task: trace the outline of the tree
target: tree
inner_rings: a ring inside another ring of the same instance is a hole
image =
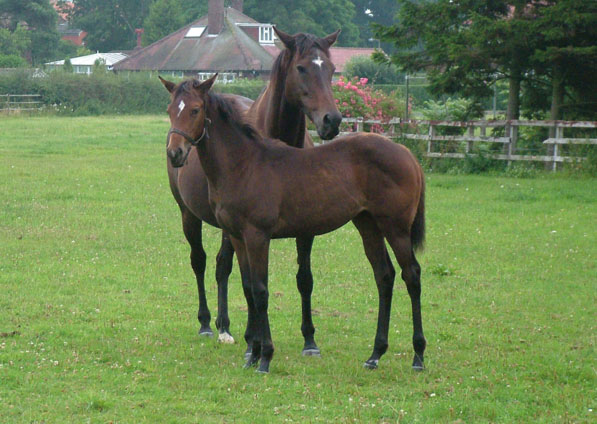
[[[398,3],[394,0],[351,0],[355,8],[355,13],[353,21],[359,29],[359,46],[378,47],[378,40],[371,27],[372,23],[388,26],[392,25],[399,8]],[[392,48],[390,42],[383,46],[383,51],[387,51]]]
[[[207,2],[189,2],[185,0],[155,0],[150,7],[148,16],[144,20],[143,27],[145,30],[143,37],[144,46],[150,44],[158,40],[179,29],[183,26],[207,14]]]
[[[25,29],[22,25],[17,24],[16,29],[12,32],[9,30],[4,28],[0,28],[0,54],[7,55],[12,55],[24,57],[29,50],[31,45],[31,40],[29,31]]]
[[[564,118],[573,119],[579,116],[593,120],[597,113],[597,80],[595,76],[597,72],[597,3],[578,0],[553,0],[536,4],[536,18],[534,28],[541,40],[531,58],[537,77],[548,83],[544,87],[550,91],[551,104],[549,108],[551,121]]]
[[[528,70],[528,58],[532,52],[533,40],[527,30],[529,17],[523,13],[526,1],[492,1],[468,0],[454,1],[446,0],[415,2],[408,0],[399,0],[400,7],[397,24],[390,26],[375,26],[375,33],[384,40],[393,42],[399,50],[388,59],[406,72],[427,71],[431,89],[436,94],[461,94],[478,100],[491,94],[490,85],[501,79],[509,79],[509,87],[508,119],[517,119],[519,115],[519,99],[521,83]],[[375,58],[379,61],[388,60],[378,53]]]
[[[91,50],[106,51],[120,49],[131,49],[135,46],[136,40],[135,28],[142,28],[143,22],[149,11],[152,0],[74,0],[74,6],[70,15],[74,26],[81,28],[87,32],[86,44]]]
[[[28,32],[30,43],[28,53],[21,53],[28,57],[34,65],[41,64],[46,60],[52,58],[54,52],[57,48],[60,37],[56,27],[57,19],[57,13],[47,0],[0,0],[0,8],[6,29],[13,33],[17,32],[19,25]]]
[[[306,0],[299,2],[288,0],[244,0],[244,13],[260,22],[276,24],[280,29],[288,33],[306,32],[319,36],[323,36],[339,29],[343,29],[338,40],[338,45],[353,46],[359,42],[359,28],[353,22],[355,11],[354,4],[348,0]]]
[[[521,94],[524,88],[527,99],[538,99],[538,93],[546,83],[552,89],[551,116],[555,119],[561,117],[561,106],[566,90],[591,97],[596,90],[587,90],[587,86],[597,88],[594,76],[597,59],[597,4],[578,0],[494,0],[490,1],[470,0],[444,0],[415,2],[411,0],[400,0],[399,22],[391,26],[376,26],[376,33],[383,39],[393,42],[399,50],[388,58],[379,53],[375,56],[378,61],[391,61],[407,72],[427,71],[432,90],[438,94],[461,94],[478,100],[490,95],[490,86],[500,79],[508,79],[509,89],[507,119],[519,118]]]

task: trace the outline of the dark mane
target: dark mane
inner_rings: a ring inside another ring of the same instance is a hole
[[[226,123],[230,124],[247,137],[254,141],[262,141],[263,139],[259,133],[251,124],[247,123],[243,117],[235,107],[233,107],[232,102],[219,95],[212,92],[208,92],[208,102],[209,106],[208,109],[216,111],[221,119]]]

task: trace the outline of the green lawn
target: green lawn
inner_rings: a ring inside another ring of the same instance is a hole
[[[423,322],[428,343],[425,373],[412,372],[410,301],[401,279],[396,281],[389,349],[375,372],[361,367],[373,344],[377,310],[377,290],[357,233],[352,224],[315,240],[313,254],[315,327],[322,358],[301,357],[300,300],[295,286],[296,258],[293,240],[272,241],[270,268],[270,318],[276,351],[269,376],[242,369],[246,310],[236,265],[230,283],[230,310],[235,346],[198,337],[196,289],[177,207],[169,191],[165,165],[165,137],[169,124],[165,116],[73,118],[47,117],[0,118],[0,422],[103,423],[361,422],[366,423],[425,422],[594,422],[597,403],[596,353],[597,293],[597,180],[547,175],[534,179],[427,174],[427,245],[419,257],[423,271]],[[213,317],[216,312],[215,255],[219,246],[219,230],[203,227],[208,261],[208,298]]]

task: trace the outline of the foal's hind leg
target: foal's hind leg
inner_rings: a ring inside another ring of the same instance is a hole
[[[227,233],[222,230],[222,237],[221,246],[216,259],[216,279],[218,287],[218,313],[216,319],[216,326],[219,331],[218,341],[223,343],[234,344],[234,339],[230,333],[230,321],[228,313],[228,279],[232,269],[234,250]]]
[[[213,336],[213,332],[210,326],[210,322],[211,316],[208,307],[205,294],[204,278],[206,263],[206,255],[202,245],[202,221],[197,218],[189,210],[182,209],[182,215],[183,229],[185,236],[191,247],[191,265],[196,277],[199,299],[198,319],[200,324],[199,336]]]
[[[297,260],[299,267],[296,277],[297,282],[297,286],[301,296],[302,306],[302,322],[301,329],[305,343],[302,352],[303,356],[320,356],[320,351],[315,342],[314,337],[315,329],[312,321],[311,300],[311,296],[313,288],[313,279],[310,262],[311,250],[314,238],[311,235],[306,237],[298,237],[296,240],[297,252],[298,256]]]
[[[426,341],[423,333],[420,298],[421,290],[421,268],[415,257],[411,242],[410,235],[402,234],[394,232],[390,232],[386,236],[395,254],[397,260],[402,270],[402,278],[406,284],[407,290],[411,300],[413,323],[413,345],[415,353],[412,366],[414,370],[420,371],[424,369],[424,352],[426,345]]]
[[[366,368],[373,369],[377,368],[379,360],[383,354],[387,351],[389,326],[395,272],[385,246],[383,235],[372,218],[368,213],[363,213],[352,220],[361,235],[366,255],[373,269],[379,297],[378,321],[374,346],[372,354],[364,364]]]

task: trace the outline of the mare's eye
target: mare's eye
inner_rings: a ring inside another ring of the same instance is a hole
[[[300,65],[299,66],[298,64],[297,69],[300,74],[306,74],[307,72],[306,68],[304,66]]]
[[[198,115],[200,110],[199,108],[194,108],[196,109],[192,109],[191,114],[193,116],[194,116]]]

